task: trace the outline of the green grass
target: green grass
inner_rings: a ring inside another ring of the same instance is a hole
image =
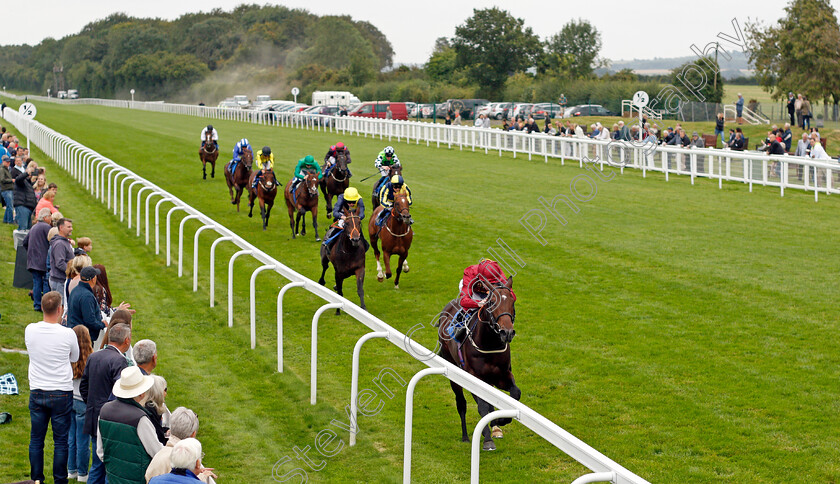
[[[414,194],[415,241],[409,258],[412,268],[395,292],[390,282],[376,284],[373,258],[369,255],[365,298],[370,311],[401,331],[431,319],[456,292],[462,268],[484,257],[499,236],[527,263],[515,278],[518,301],[517,336],[513,343],[513,365],[523,402],[622,465],[652,482],[833,482],[840,473],[836,419],[840,404],[835,282],[840,251],[833,242],[839,199],[811,194],[757,187],[751,194],[744,185],[699,180],[692,187],[687,178],[625,172],[608,182],[597,181],[597,194],[575,214],[564,210],[565,227],[549,218],[543,247],[517,222],[528,210],[541,208],[538,198],[569,194],[571,180],[583,173],[577,166],[394,142]],[[254,261],[237,261],[235,328],[226,327],[224,262],[217,264],[217,299],[223,307],[207,308],[207,262],[199,268],[199,293],[191,293],[192,250],[188,247],[184,279],[94,200],[48,162],[48,178],[61,186],[57,201],[76,224],[75,234],[94,238],[94,258],[108,267],[116,296],[138,307],[135,339],[153,337],[161,348],[159,373],[169,379],[169,406],[191,406],[199,415],[207,459],[228,482],[270,481],[272,465],[296,447],[311,446],[317,433],[345,415],[353,343],[366,329],[348,318],[325,315],[320,323],[319,404],[308,405],[309,325],[318,300],[292,291],[286,302],[286,373],[275,374],[274,298],[283,280],[272,273],[259,276],[258,350],[248,350],[247,285]],[[321,274],[313,238],[291,240],[284,206],[277,206],[267,232],[259,231],[259,222],[231,209],[222,177],[202,182],[196,150],[203,119],[89,106],[60,106],[41,103],[37,119],[159,184],[313,280]],[[469,450],[461,441],[453,396],[445,379],[432,377],[417,386],[412,472],[417,482],[463,482],[468,478]],[[396,391],[378,416],[360,419],[359,444],[325,460],[325,468],[308,476],[319,482],[397,482],[401,479],[404,391]],[[350,145],[356,180],[373,173],[372,160],[388,141],[215,121],[226,153],[234,140],[246,135],[255,146],[270,145],[277,155],[276,170],[290,177],[294,161],[306,154],[318,156],[339,139]],[[499,482],[569,482],[587,471],[521,426],[513,423],[495,453],[482,455],[482,475]],[[0,458],[0,480],[21,480],[27,472],[28,422],[25,395],[0,399],[16,415],[14,425],[0,427],[9,448]],[[385,342],[370,341],[362,353],[361,389],[384,367],[392,368],[406,380],[423,366]],[[5,299],[0,340],[4,347],[22,347],[23,326],[35,318],[23,290]],[[9,367],[26,387],[25,357],[0,353],[0,373]],[[414,334],[425,345],[433,347],[435,332],[430,329]],[[11,251],[3,251],[3,276],[9,281]],[[479,419],[472,404],[467,415],[470,428]],[[206,261],[209,243],[202,237],[201,260]],[[221,256],[230,256],[234,250],[222,243]],[[369,194],[373,179],[359,186]]]

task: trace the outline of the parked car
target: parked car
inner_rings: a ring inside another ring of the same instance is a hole
[[[255,100],[252,105],[253,108],[256,109],[260,108],[261,106],[271,101],[270,96],[268,95],[259,95],[257,96],[256,96]]]
[[[509,119],[515,119],[520,116],[523,119],[527,119],[531,112],[531,110],[534,105],[530,103],[515,103],[509,114]]]
[[[478,116],[480,115],[491,116],[494,109],[496,105],[500,104],[501,103],[497,103],[493,102],[494,103],[490,103],[483,105],[477,109],[476,114]]]
[[[348,113],[351,116],[377,118],[385,119],[388,107],[390,107],[393,119],[396,120],[408,120],[408,113],[405,102],[401,102],[379,101],[381,102],[364,102]]]
[[[561,117],[563,112],[563,108],[559,104],[553,103],[539,103],[535,104],[532,110],[531,115],[534,119],[545,119],[547,114],[551,118],[556,118]]]
[[[228,109],[241,109],[241,108],[240,104],[234,101],[230,100],[227,100],[220,102],[218,106],[219,108]]]
[[[328,116],[338,116],[339,106],[333,106],[319,105],[317,106],[312,106],[307,108],[302,111],[305,114],[312,114]],[[320,118],[318,121],[320,125],[324,126],[328,126],[331,124],[329,119]]]
[[[477,109],[489,103],[489,101],[485,99],[450,99],[446,101],[448,107],[453,113],[460,112],[462,119],[466,120],[475,118]]]
[[[247,96],[245,95],[236,95],[233,97],[233,101],[238,103],[241,108],[247,108],[250,106],[250,102]]]
[[[568,108],[564,113],[563,117],[566,118],[581,116],[616,116],[616,113],[608,110],[601,105],[593,104],[589,104],[585,105],[581,105]]]
[[[490,115],[493,119],[494,118],[498,120],[509,119],[511,110],[514,104],[509,102],[503,102],[501,103],[496,103]]]
[[[67,91],[67,95],[69,99],[77,99],[79,98],[79,94],[78,90],[72,89],[71,89]]]

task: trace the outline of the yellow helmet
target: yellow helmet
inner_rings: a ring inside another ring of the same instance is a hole
[[[390,181],[391,181],[392,184],[395,184],[400,183],[400,176],[398,175],[393,175]]]
[[[357,189],[353,187],[348,187],[344,193],[344,199],[349,202],[356,202],[361,198]]]

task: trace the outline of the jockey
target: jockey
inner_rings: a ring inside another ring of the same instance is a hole
[[[401,167],[399,159],[396,155],[393,146],[387,146],[377,157],[375,161],[375,168],[380,171],[381,177],[374,186],[373,194],[378,194],[381,187],[388,179],[391,167]]]
[[[355,212],[358,206],[360,220],[364,220],[365,214],[364,203],[356,188],[352,187],[348,187],[343,194],[339,196],[334,206],[332,215],[334,222],[325,235],[323,244],[330,246],[336,235],[343,230],[344,220],[345,220],[344,211]]]
[[[247,138],[243,138],[237,142],[233,150],[233,157],[232,162],[230,165],[230,172],[235,173],[238,162],[241,161],[242,154],[244,149],[247,148],[253,155],[253,150]]]
[[[348,176],[353,176],[349,169],[349,165],[351,161],[349,149],[341,142],[339,142],[335,145],[331,146],[324,158],[325,163],[324,176],[328,176],[334,164],[339,153],[343,151],[348,167]]]
[[[293,183],[290,189],[292,193],[294,193],[298,185],[305,177],[307,172],[317,172],[319,181],[323,176],[320,165],[316,163],[314,157],[308,154],[307,156],[299,160],[296,166],[294,173]]]
[[[403,193],[407,195],[409,206],[412,204],[410,188],[404,182],[402,175],[394,175],[388,182],[381,187],[379,194],[379,199],[380,203],[384,208],[380,213],[376,225],[383,226],[390,213],[389,209],[393,207],[395,196],[399,193]],[[412,219],[409,223],[413,223]]]
[[[206,135],[208,132],[212,133],[212,139],[217,150],[219,149],[218,142],[218,134],[212,125],[208,125],[201,131],[201,148],[205,148],[204,147],[206,140]]]
[[[252,188],[256,188],[257,185],[263,172],[273,170],[274,157],[269,146],[264,146],[258,156],[257,165],[259,168],[254,179],[252,186]]]
[[[506,285],[508,281],[502,269],[496,261],[489,259],[482,259],[478,264],[467,267],[464,271],[463,277],[459,284],[459,291],[458,302],[461,308],[453,318],[452,336],[458,341],[463,341],[464,322],[468,320],[471,313],[487,303],[491,287],[496,286]],[[511,295],[515,302],[516,296],[511,289]]]

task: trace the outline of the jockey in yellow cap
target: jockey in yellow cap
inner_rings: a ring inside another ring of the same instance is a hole
[[[380,188],[379,195],[379,199],[380,203],[384,208],[380,213],[377,223],[378,226],[382,226],[386,220],[391,211],[389,209],[393,207],[395,196],[399,193],[406,194],[409,206],[412,204],[411,193],[410,189],[401,175],[394,175],[391,179]]]
[[[365,218],[365,212],[364,203],[358,191],[355,187],[348,187],[341,196],[339,195],[333,209],[333,223],[325,235],[324,240],[324,245],[330,245],[332,241],[331,239],[342,230],[345,217],[344,209],[352,213],[357,211],[361,220]]]

